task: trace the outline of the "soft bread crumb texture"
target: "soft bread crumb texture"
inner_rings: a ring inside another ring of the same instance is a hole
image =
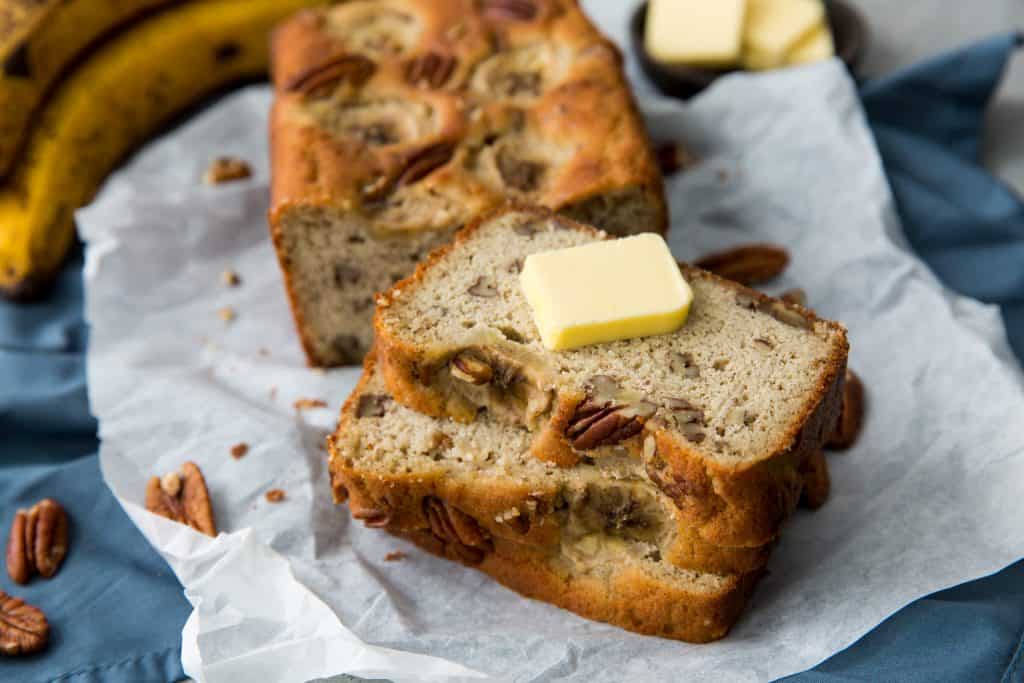
[[[684,272],[695,297],[685,326],[671,334],[612,342],[555,353],[544,348],[519,282],[519,271],[527,254],[575,246],[601,239],[602,235],[553,217],[526,211],[505,213],[481,224],[409,281],[398,284],[378,314],[377,327],[393,340],[423,350],[423,356],[442,358],[458,349],[472,348],[482,339],[498,338],[515,345],[519,356],[541,369],[555,391],[583,391],[596,376],[612,377],[623,389],[639,393],[657,405],[681,398],[703,410],[708,438],[691,447],[706,457],[732,464],[756,460],[788,449],[786,441],[822,395],[824,378],[846,350],[845,331],[835,323],[815,319],[805,330],[738,303],[739,287],[689,267]]]
[[[611,456],[598,459],[598,464],[565,469],[534,459],[529,453],[530,435],[525,429],[484,419],[468,424],[432,418],[404,407],[389,398],[380,375],[372,369],[346,407],[333,442],[331,472],[348,471],[368,480],[397,481],[409,477],[422,480],[444,479],[451,488],[499,491],[510,484],[537,492],[556,490],[563,507],[554,511],[560,520],[560,543],[545,553],[547,560],[563,572],[609,578],[626,564],[663,582],[680,584],[689,590],[713,593],[732,586],[733,576],[682,568],[665,561],[681,530],[673,503],[642,477],[642,465],[633,458]],[[498,515],[505,518],[528,513],[516,506]]]

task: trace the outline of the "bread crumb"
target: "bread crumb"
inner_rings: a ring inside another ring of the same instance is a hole
[[[281,502],[285,499],[286,495],[284,490],[280,489],[270,489],[265,494],[266,500],[271,503],[277,503]]]
[[[204,176],[204,181],[210,185],[218,185],[223,183],[245,179],[251,177],[252,173],[250,165],[245,161],[241,159],[233,157],[220,157],[211,161]]]
[[[312,409],[317,408],[326,408],[328,404],[323,399],[301,398],[295,401],[293,405],[296,410]]]
[[[269,396],[271,400],[275,400],[278,392],[278,390],[276,386],[274,386],[270,388],[269,392]]]
[[[236,314],[233,308],[229,307],[224,307],[218,310],[218,314],[221,319],[226,322],[232,321],[236,318]]]
[[[389,562],[394,562],[403,560],[408,557],[407,553],[400,551],[393,551],[387,553],[384,558],[384,561]]]
[[[257,351],[257,354],[262,357],[266,357],[270,355],[270,354],[269,350],[264,347],[260,347]]]
[[[247,443],[242,442],[233,446],[230,450],[231,456],[236,459],[239,459],[243,457],[247,454],[249,448]]]
[[[239,275],[235,271],[228,269],[223,271],[222,276],[222,281],[225,286],[232,287],[238,286],[241,282]]]

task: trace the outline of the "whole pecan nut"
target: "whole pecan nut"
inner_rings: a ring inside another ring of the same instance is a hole
[[[865,406],[865,393],[863,384],[857,375],[851,370],[847,368],[846,372],[839,418],[833,431],[826,442],[826,448],[844,450],[853,446],[857,439],[862,428]]]
[[[187,525],[200,532],[210,536],[216,536],[217,531],[208,489],[201,471],[195,463],[189,461],[184,464],[180,472],[169,473],[163,477],[152,477],[147,484],[145,506],[147,510],[176,522]]]
[[[45,578],[53,577],[68,552],[69,523],[67,514],[61,505],[52,499],[44,499],[28,510],[19,510],[16,514],[9,535],[7,551],[7,565],[10,578],[20,584],[27,583],[36,572]]]
[[[43,612],[37,608],[0,590],[0,653],[9,656],[27,655],[42,650],[47,645],[49,634],[49,625]]]
[[[707,255],[696,261],[694,265],[727,279],[746,285],[754,285],[766,282],[780,275],[789,263],[789,256],[786,250],[777,246],[766,244],[752,244],[733,248],[728,250]]]

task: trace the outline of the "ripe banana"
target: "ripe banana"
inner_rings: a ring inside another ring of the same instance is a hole
[[[0,189],[0,293],[15,299],[31,298],[45,289],[60,266],[74,236],[73,211],[90,200],[100,184],[121,158],[155,132],[173,115],[208,94],[241,79],[265,76],[267,69],[270,31],[279,20],[303,7],[322,4],[319,0],[199,0],[169,8],[140,22],[106,42],[61,82],[36,120],[14,173]]]
[[[32,117],[46,93],[63,70],[95,40],[126,22],[157,6],[168,4],[171,0],[0,0],[0,178],[4,177],[10,169],[27,132]]]

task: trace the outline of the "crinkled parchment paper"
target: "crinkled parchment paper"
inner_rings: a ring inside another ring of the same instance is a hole
[[[195,609],[182,635],[187,672],[201,681],[299,681],[348,672],[403,681],[471,677],[474,671],[517,680],[679,680],[713,674],[715,680],[762,680],[805,669],[852,642],[900,607],[929,592],[998,570],[1024,555],[1024,391],[996,310],[948,293],[905,246],[877,155],[848,77],[837,63],[780,73],[728,78],[691,105],[650,101],[644,104],[655,139],[687,139],[702,163],[670,180],[673,249],[683,260],[736,242],[767,241],[788,245],[793,263],[774,291],[801,285],[820,314],[845,321],[852,341],[851,363],[868,385],[867,427],[855,450],[831,456],[833,498],[817,513],[801,512],[789,523],[746,615],[724,641],[700,646],[633,635],[518,596],[476,572],[426,555],[381,532],[363,528],[330,502],[322,441],[358,374],[353,368],[320,373],[306,368],[291,323],[265,222],[268,174],[264,155],[268,90],[260,86],[237,93],[146,150],[113,178],[95,203],[77,215],[87,250],[87,311],[92,330],[89,364],[90,400],[100,423],[103,476],[138,526],[173,567]],[[206,473],[222,535],[211,540],[141,509],[147,476],[174,469],[185,459],[195,460]],[[210,189],[199,182],[210,156],[233,153],[255,163],[252,180]],[[293,401],[322,398],[328,408],[296,411]],[[234,269],[243,281],[235,289],[221,284],[223,270]],[[287,499],[274,505],[263,498],[267,488],[284,488]],[[240,461],[229,456],[230,446],[245,441],[251,449]],[[409,552],[402,562],[383,561],[393,549]],[[217,315],[227,305],[238,313],[230,324]]]

